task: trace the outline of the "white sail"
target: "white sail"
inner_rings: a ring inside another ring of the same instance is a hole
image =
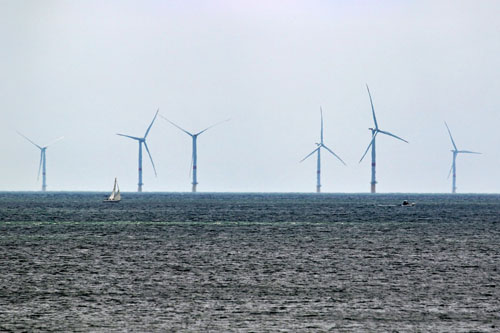
[[[115,193],[114,200],[118,200],[117,201],[121,200],[120,190],[118,184],[117,187],[117,192]]]
[[[117,184],[117,180],[115,177],[115,180],[112,193],[110,195],[107,200],[110,201],[120,201],[121,199],[120,191],[118,186]]]

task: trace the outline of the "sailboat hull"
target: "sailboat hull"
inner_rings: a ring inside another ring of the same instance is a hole
[[[120,200],[114,200],[107,199],[103,200],[103,202],[107,202],[116,203],[122,201]]]

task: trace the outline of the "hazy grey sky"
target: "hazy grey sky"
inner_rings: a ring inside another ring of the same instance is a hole
[[[500,124],[500,1],[466,1],[229,1],[0,1],[0,141],[1,157],[0,190],[38,190],[42,184],[36,180],[40,151],[15,133],[16,128],[41,146],[61,136],[66,138],[47,149],[48,190],[110,190],[116,175],[123,191],[137,190],[137,142],[114,135],[118,132],[142,137],[156,110],[189,131],[198,131],[222,119],[233,119],[199,136],[198,191],[315,191],[316,158],[297,162],[313,150],[319,139],[319,106],[323,107],[325,123],[325,143],[348,163],[346,168],[333,157],[323,154],[323,192],[368,192],[370,187],[370,158],[358,163],[371,138],[372,117],[365,82],[370,86],[380,127],[408,140],[410,145],[382,135],[377,138],[377,175],[379,192],[450,192],[452,180],[446,178],[452,161],[451,144],[443,122],[447,121],[459,148],[484,153],[457,157],[457,192],[500,192],[499,164]],[[156,179],[148,159],[144,159],[144,191],[190,191],[191,138],[161,119],[157,119],[147,140],[159,174]]]

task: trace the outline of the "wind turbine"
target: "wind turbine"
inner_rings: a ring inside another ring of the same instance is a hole
[[[122,136],[138,141],[139,145],[138,168],[138,192],[142,192],[143,181],[142,178],[142,146],[144,143],[144,146],[150,158],[153,168],[156,177],[157,175],[154,163],[146,142],[146,139],[151,128],[158,114],[159,110],[160,109],[158,109],[151,123],[147,129],[144,135],[144,137],[136,137],[117,133],[117,135]]]
[[[42,170],[42,186],[41,191],[46,191],[47,186],[46,181],[46,151],[49,146],[62,139],[64,138],[62,137],[61,137],[53,141],[49,144],[45,146],[40,146],[21,133],[17,132],[18,134],[34,145],[38,148],[40,149],[41,153],[38,173],[37,180],[39,180],[40,174],[40,170]]]
[[[318,147],[299,162],[302,162],[315,153],[317,153],[317,179],[316,192],[319,193],[321,192],[320,188],[321,188],[321,148],[325,149],[332,154],[341,162],[345,165],[346,165],[344,161],[336,154],[329,148],[325,145],[324,146],[323,133],[323,121],[322,110],[320,106],[321,123],[320,142],[321,143],[316,143],[317,146]]]
[[[371,146],[372,147],[371,156],[372,154],[371,175],[371,193],[376,193],[376,183],[377,185],[376,176],[376,157],[375,140],[378,133],[381,133],[395,138],[404,142],[408,143],[409,142],[389,132],[385,131],[379,129],[375,114],[374,108],[371,95],[369,90],[368,85],[366,85],[370,100],[372,111],[375,128],[369,128],[372,133],[372,139],[365,152],[361,158],[359,162],[360,164],[363,159],[367,153]]]
[[[448,177],[449,179],[450,174],[453,173],[452,182],[452,193],[456,193],[456,159],[457,155],[461,153],[474,154],[482,154],[478,152],[477,152],[462,150],[458,150],[456,145],[454,141],[450,130],[446,122],[445,121],[445,125],[448,131],[454,149],[450,151],[454,154],[453,155],[452,165],[449,172]]]
[[[187,131],[171,121],[164,117],[165,116],[159,115],[164,119],[185,133],[192,137],[192,192],[197,192],[197,183],[198,185],[197,178],[197,139],[199,135],[212,128],[224,122],[229,121],[229,119],[224,120],[214,124],[197,133],[191,133]]]

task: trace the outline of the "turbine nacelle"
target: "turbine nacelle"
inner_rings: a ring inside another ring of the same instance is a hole
[[[209,129],[210,129],[224,122],[226,122],[230,120],[231,119],[226,119],[217,123],[214,124],[206,128],[201,131],[196,133],[192,133],[184,129],[178,125],[174,123],[168,119],[164,116],[160,114],[161,119],[162,118],[171,124],[176,127],[183,132],[192,137],[195,138]]]

